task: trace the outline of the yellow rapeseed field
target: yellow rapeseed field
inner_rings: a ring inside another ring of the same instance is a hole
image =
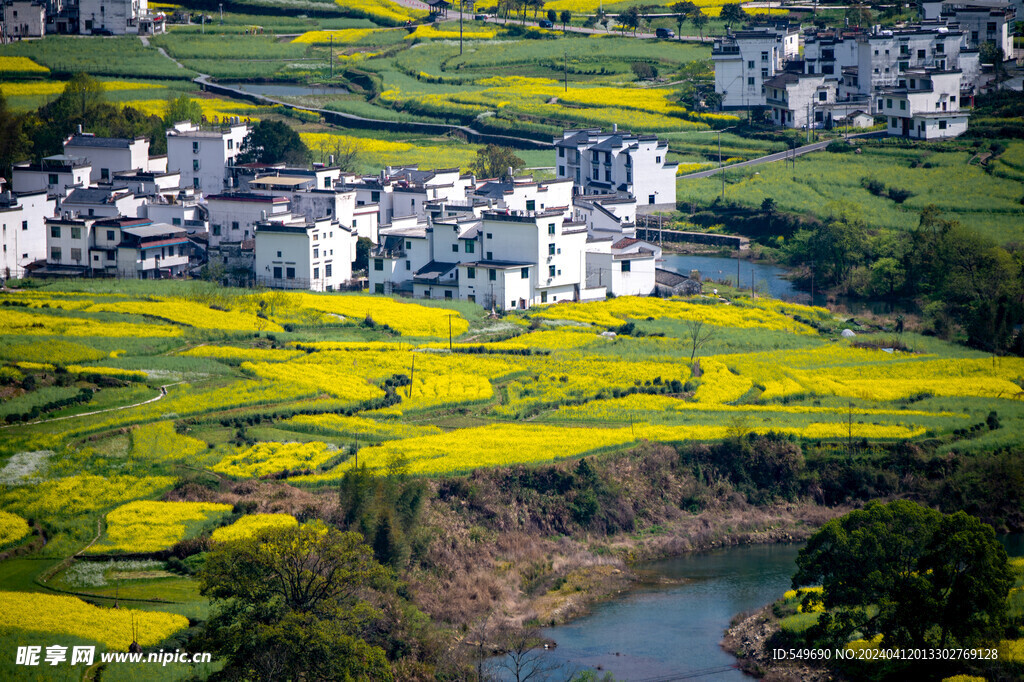
[[[339,454],[337,449],[322,442],[292,443],[267,442],[257,444],[239,453],[227,456],[220,462],[212,467],[214,471],[241,478],[259,477],[279,472],[308,469],[316,469]]]
[[[86,337],[98,336],[109,337],[169,337],[181,335],[181,330],[174,326],[159,324],[135,324],[124,322],[109,322],[77,317],[48,315],[34,310],[30,312],[5,307],[0,309],[0,325],[7,334]]]
[[[237,331],[282,331],[281,327],[274,322],[258,318],[252,313],[230,310],[220,310],[195,302],[179,298],[167,298],[153,301],[128,301],[98,304],[89,308],[86,312],[115,312],[147,316],[204,329],[217,329]]]
[[[111,650],[127,651],[133,640],[133,630],[138,633],[138,644],[145,647],[154,645],[189,626],[188,618],[181,615],[157,611],[143,611],[124,608],[100,608],[87,603],[75,597],[41,593],[33,593],[0,591],[0,628],[59,636],[68,635],[94,641]]]
[[[17,541],[29,534],[30,528],[26,520],[15,514],[4,511],[0,511],[0,548]]]
[[[0,506],[25,516],[48,518],[78,514],[83,512],[104,509],[127,501],[151,496],[170,487],[174,482],[174,478],[161,476],[138,477],[130,476],[100,476],[88,474],[52,479],[28,486],[19,486],[10,488],[0,494]]]
[[[210,503],[188,502],[136,501],[123,505],[107,514],[106,520],[107,526],[105,538],[91,547],[87,552],[99,554],[114,552],[139,553],[154,552],[167,549],[185,537],[190,525],[211,519],[215,515],[231,512],[231,505]]]
[[[328,44],[341,45],[353,43],[357,42],[367,36],[381,31],[382,29],[364,28],[360,29],[320,30],[306,32],[293,39],[291,42],[295,43],[310,44]]]
[[[216,529],[212,534],[212,540],[219,542],[228,542],[243,539],[247,539],[265,530],[272,529],[295,527],[299,524],[293,516],[286,514],[252,514],[244,516],[231,525]]]
[[[356,416],[349,417],[335,414],[321,414],[319,415],[297,415],[281,422],[280,426],[296,431],[326,435],[351,437],[355,439],[378,440],[400,439],[426,435],[440,434],[442,430],[433,425],[423,426],[410,425],[392,421],[382,421]]]

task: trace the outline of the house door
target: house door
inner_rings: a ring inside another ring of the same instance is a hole
[[[902,118],[902,136],[909,136],[909,132],[910,128],[909,129],[910,120],[907,118]]]

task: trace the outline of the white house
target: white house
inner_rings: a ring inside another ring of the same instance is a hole
[[[458,168],[423,171],[414,166],[387,167],[377,176],[356,178],[344,173],[341,180],[348,188],[356,190],[356,206],[375,204],[378,208],[378,224],[383,225],[392,223],[395,217],[415,216],[423,219],[427,214],[427,204],[438,201],[453,203],[462,203],[466,201],[466,193],[475,186],[475,181],[472,175],[461,175]]]
[[[352,275],[351,265],[355,255],[355,237],[349,229],[330,219],[311,221],[295,219],[289,220],[262,221],[256,224],[255,241],[255,273],[258,282],[272,288],[303,289],[318,291],[333,291],[339,289]]]
[[[977,48],[990,41],[1003,51],[1005,59],[1013,58],[1013,24],[1023,18],[1017,15],[1017,8],[1012,4],[1003,0],[948,0],[941,4],[941,18],[951,25],[956,24],[967,39],[968,47]],[[935,3],[927,3],[931,6],[926,10],[922,7],[923,11],[933,13]]]
[[[13,164],[11,189],[17,193],[28,193],[44,190],[52,195],[65,195],[70,188],[90,186],[91,166],[85,160],[65,155],[55,155],[41,159],[38,163],[27,161]]]
[[[485,206],[517,212],[549,211],[561,210],[568,219],[571,215],[574,182],[568,178],[551,181],[534,181],[532,177],[514,177],[507,181],[487,180],[481,182],[466,195],[466,206],[478,204],[481,208]]]
[[[967,130],[969,112],[960,109],[960,91],[961,73],[957,71],[944,71],[920,69],[906,71],[897,88],[884,90],[878,95],[883,101],[882,113],[887,117],[887,133],[891,136],[900,136],[918,139],[935,139],[959,136]]]
[[[46,32],[46,4],[37,0],[6,0],[2,6],[3,38],[8,39],[31,38],[42,38]]]
[[[656,284],[656,262],[661,257],[662,251],[660,247],[634,238],[623,238],[618,240],[604,239],[593,240],[588,244],[586,256],[586,280],[588,288],[597,290],[604,289],[617,295],[636,296],[646,296],[654,292]]]
[[[412,217],[394,220],[390,226],[380,228],[377,247],[372,251],[369,265],[368,280],[370,291],[383,294],[389,294],[401,291],[411,292],[413,273],[418,271],[433,260],[431,243],[428,239],[427,224]]]
[[[79,28],[79,33],[83,34],[122,35],[129,33],[138,33],[140,20],[148,15],[148,0],[78,0]]]
[[[121,241],[117,248],[117,275],[124,278],[157,279],[182,276],[188,269],[192,247],[184,228],[159,223],[134,227],[122,227],[121,232]]]
[[[137,196],[128,188],[113,188],[105,185],[105,187],[72,189],[66,197],[60,201],[60,210],[84,217],[138,217],[141,207],[145,205],[146,201],[145,197]]]
[[[149,171],[149,140],[143,136],[132,139],[101,137],[89,134],[79,134],[69,137],[64,143],[64,154],[68,156],[82,158],[92,165],[90,176],[91,183],[110,182],[113,176],[120,172],[138,171],[142,172]]]
[[[599,129],[565,130],[561,139],[555,139],[557,179],[574,181],[578,191],[589,194],[623,193],[633,195],[639,204],[675,206],[676,196],[675,176],[678,164],[667,160],[668,146],[653,135],[636,135],[626,132],[619,132],[616,125],[612,132],[604,133]]]
[[[227,180],[231,177],[228,166],[237,156],[243,141],[250,131],[249,125],[238,123],[212,129],[202,129],[187,122],[176,124],[167,131],[168,170],[180,172],[182,183],[200,190],[206,195],[218,194],[226,189]]]
[[[809,121],[812,128],[829,128],[839,119],[870,106],[866,99],[838,101],[837,96],[839,80],[820,74],[807,74],[783,73],[765,83],[767,95],[766,101],[770,109],[773,122],[777,125],[792,128],[806,128]]]
[[[2,247],[0,254],[0,278],[22,277],[26,266],[37,261],[46,259],[47,255],[46,226],[44,221],[55,214],[55,201],[47,195],[46,190],[17,195],[6,191],[0,195],[0,240]]]
[[[712,58],[715,70],[715,91],[722,96],[722,108],[739,108],[765,105],[762,84],[781,71],[785,60],[794,56],[791,46],[799,34],[793,29],[778,30],[762,28],[758,29],[733,32],[714,40],[712,48]]]
[[[591,235],[620,236],[632,237],[635,233],[636,207],[636,200],[633,196],[611,195],[578,195],[573,199],[574,219],[586,224]]]
[[[275,221],[291,218],[290,202],[286,197],[242,192],[207,195],[206,200],[210,230],[210,247],[218,246],[222,241],[231,242],[238,242],[255,237],[255,223],[268,220]]]
[[[57,269],[67,268],[76,274],[84,274],[89,265],[89,255],[92,242],[91,228],[96,219],[82,219],[71,217],[59,217],[46,220],[47,265]]]
[[[146,205],[142,208],[141,213],[155,223],[168,223],[174,226],[183,227],[190,233],[209,233],[208,213],[206,206],[200,202],[198,197],[190,187],[180,190],[163,192],[148,196]]]

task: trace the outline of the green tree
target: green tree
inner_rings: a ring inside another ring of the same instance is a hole
[[[857,630],[867,639],[881,633],[887,647],[969,646],[993,640],[1005,620],[1005,601],[1013,580],[1005,551],[997,541],[992,528],[962,512],[947,516],[914,502],[899,500],[886,504],[871,502],[864,508],[827,522],[799,553],[793,586],[822,585],[822,594],[805,596],[805,603],[820,601],[826,609],[812,633],[831,643],[842,644]]]
[[[228,661],[222,673],[227,679],[266,680],[295,679],[359,679],[392,680],[391,668],[382,648],[365,641],[382,613],[366,599],[370,592],[393,589],[388,571],[373,559],[373,553],[358,533],[340,532],[315,521],[297,528],[270,530],[253,538],[227,543],[210,552],[198,576],[201,593],[211,598],[215,607],[203,633],[204,642]]]
[[[515,154],[514,149],[493,144],[489,144],[477,151],[477,156],[471,166],[472,172],[479,178],[492,178],[509,179],[509,167],[514,171],[525,166],[525,162]]]
[[[566,28],[566,26],[570,23],[572,19],[572,15],[571,11],[566,9],[561,11],[560,16],[560,20],[563,26],[563,32]]]
[[[356,257],[353,263],[353,269],[357,271],[362,270],[367,270],[368,266],[369,254],[372,247],[372,242],[369,238],[363,237],[358,237],[356,247]]]
[[[0,91],[0,174],[9,180],[11,176],[12,165],[28,157],[32,149],[32,142],[26,130],[26,117],[11,111],[8,107],[6,99]]]
[[[676,14],[677,26],[677,30],[678,34],[682,35],[682,27],[691,15],[697,10],[697,6],[693,2],[687,1],[673,3],[669,9]]]
[[[699,8],[691,15],[691,21],[698,30],[701,41],[703,41],[703,29],[707,24],[709,20],[707,16]]]
[[[237,163],[285,163],[290,165],[305,166],[312,155],[295,130],[282,121],[264,120],[256,123],[252,130],[243,141]]]
[[[722,6],[720,18],[730,27],[734,23],[741,23],[746,19],[746,15],[741,3],[729,3]]]
[[[638,7],[632,6],[620,15],[619,20],[625,28],[631,28],[633,32],[634,37],[642,22],[641,13]]]
[[[186,94],[183,94],[178,97],[167,101],[165,112],[163,120],[167,126],[171,126],[176,123],[185,121],[189,121],[194,124],[202,123],[203,115],[202,109],[199,103],[191,98]]]
[[[554,24],[558,21],[558,15],[557,11],[553,9],[549,9],[546,14],[547,20]]]

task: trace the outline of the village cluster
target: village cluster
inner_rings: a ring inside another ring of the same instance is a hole
[[[767,107],[774,124],[795,129],[845,127],[862,128],[874,125],[876,117],[884,117],[888,134],[923,140],[955,137],[967,131],[970,106],[974,96],[982,92],[993,76],[993,70],[983,68],[983,64],[999,63],[1013,55],[1012,28],[1019,8],[1005,0],[925,0],[920,3],[920,22],[900,28],[856,27],[799,30],[786,21],[751,26],[715,40],[712,53],[715,70],[715,88],[725,108]],[[991,54],[981,54],[986,44]]]
[[[470,301],[494,309],[527,308],[537,303],[604,298],[608,295],[646,295],[655,291],[661,247],[635,238],[637,203],[674,208],[676,164],[667,161],[668,146],[653,136],[595,129],[566,131],[556,142],[557,179],[543,182],[509,173],[501,179],[478,179],[457,169],[422,171],[414,167],[384,168],[379,175],[364,177],[332,165],[316,164],[310,169],[278,165],[234,163],[250,126],[236,119],[219,128],[180,123],[167,130],[167,156],[149,156],[149,140],[98,137],[81,131],[65,140],[63,154],[14,164],[11,185],[0,201],[4,277],[107,276],[147,279],[183,276],[206,264],[244,275],[243,280],[274,288],[337,291],[351,283],[359,236],[371,241],[367,284],[371,292]],[[670,289],[680,278],[662,273]]]

